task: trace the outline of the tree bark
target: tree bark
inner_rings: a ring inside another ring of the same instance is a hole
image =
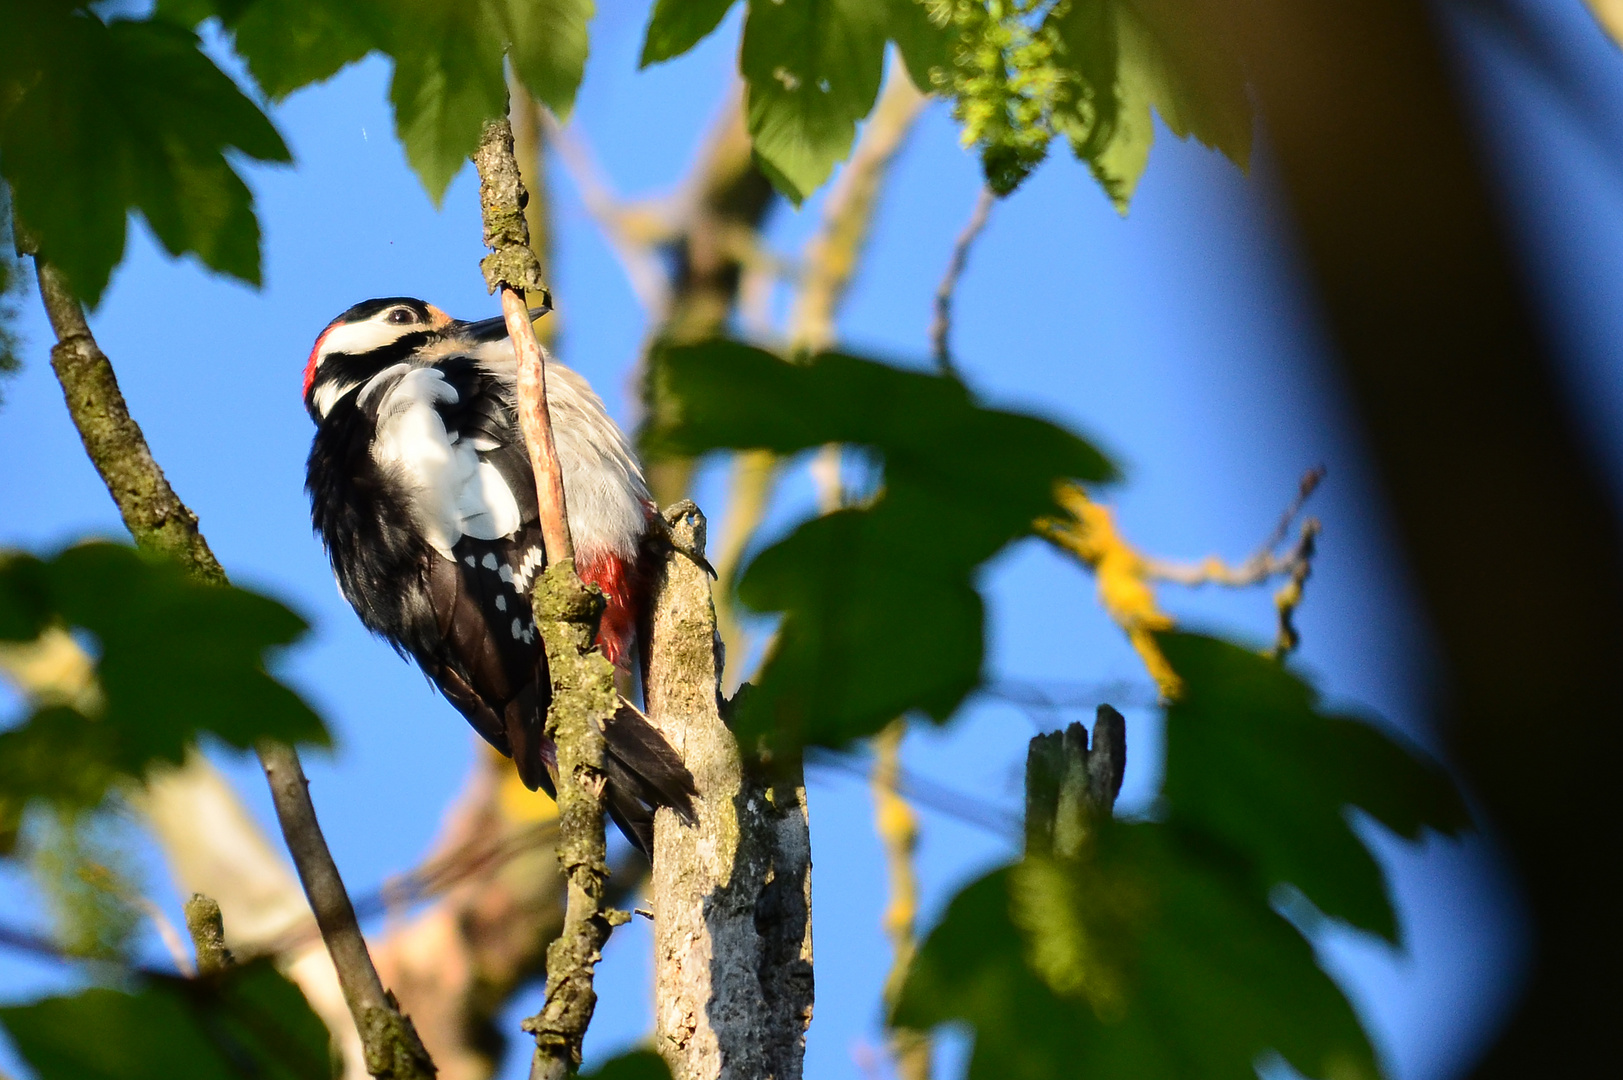
[[[656,814],[652,903],[655,933],[655,1041],[676,1080],[799,1080],[813,998],[809,837],[804,788],[797,777],[768,779],[758,761],[746,760],[723,717],[719,687],[722,668],[708,574],[688,555],[675,551],[668,557],[656,595],[646,689],[650,720],[680,754],[696,780],[696,825],[685,825],[667,808]],[[705,519],[690,502],[665,511],[679,548],[702,554],[705,540]]]

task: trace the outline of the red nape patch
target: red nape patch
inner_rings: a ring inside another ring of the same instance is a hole
[[[599,558],[583,559],[578,566],[582,582],[598,586],[606,597],[606,607],[599,626],[598,643],[604,654],[616,667],[624,668],[629,665],[637,631],[640,601],[634,573],[621,558],[610,556]]]
[[[303,399],[308,401],[310,392],[316,373],[320,351],[327,335],[339,324],[336,320],[325,328],[317,339],[310,353],[304,373],[303,386]]]

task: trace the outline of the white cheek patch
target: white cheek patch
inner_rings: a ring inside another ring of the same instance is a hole
[[[317,358],[318,362],[328,356],[339,353],[359,354],[369,352],[392,342],[406,333],[421,329],[420,327],[391,324],[376,320],[340,325],[325,332]]]

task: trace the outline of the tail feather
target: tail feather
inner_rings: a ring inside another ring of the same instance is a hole
[[[608,781],[608,811],[623,833],[644,852],[651,855],[654,810],[662,806],[672,808],[686,824],[695,822],[693,801],[698,795],[692,775],[662,735],[636,709],[624,704],[605,725],[605,770]]]

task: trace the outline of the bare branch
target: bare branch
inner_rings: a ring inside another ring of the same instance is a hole
[[[1298,492],[1270,535],[1250,558],[1237,566],[1231,566],[1214,556],[1192,565],[1175,563],[1148,557],[1143,560],[1147,577],[1190,587],[1213,584],[1231,587],[1247,587],[1293,571],[1301,557],[1301,544],[1287,556],[1276,556],[1275,551],[1285,539],[1292,524],[1325,475],[1325,469],[1321,466],[1308,471],[1301,480]]]
[[[93,338],[80,305],[64,278],[44,258],[35,258],[41,298],[58,340],[51,352],[52,365],[64,390],[67,405],[86,451],[103,480],[137,545],[175,557],[198,580],[224,584],[226,575],[198,529],[198,518],[177,497],[152,455],[141,429],[130,415],[110,363]]]
[[[541,527],[548,565],[574,559],[564,491],[547,402],[544,362],[524,294],[536,292],[550,301],[530,239],[524,209],[527,199],[515,155],[512,129],[507,119],[488,121],[474,159],[480,178],[480,195],[485,245],[492,250],[480,263],[491,292],[499,292],[504,317],[517,360],[517,389],[519,417],[536,482]]]
[[[995,198],[990,188],[983,187],[979,193],[969,221],[957,239],[946,271],[938,287],[935,297],[934,317],[930,329],[933,356],[941,373],[945,375],[956,374],[950,350],[951,318],[951,306],[958,281],[966,267],[969,251],[987,223]]]
[[[317,824],[301,764],[291,746],[263,742],[259,750],[285,840],[337,974],[339,984],[360,1036],[367,1068],[373,1076],[404,1080],[427,1080],[435,1075],[435,1067],[410,1022],[384,987],[369,954],[349,898]]]
[[[158,466],[139,427],[129,415],[110,363],[94,341],[77,298],[51,264],[35,255],[41,297],[58,339],[51,360],[86,449],[138,545],[175,556],[198,581],[224,583],[227,577],[199,531],[196,516],[178,498]],[[296,751],[290,746],[266,742],[259,746],[259,757],[271,786],[280,824],[331,956],[374,1075],[400,1078],[433,1076],[433,1067],[406,1019],[381,985],[316,817]]]
[[[657,254],[657,246],[675,238],[677,231],[663,211],[630,207],[615,193],[596,162],[578,125],[563,126],[544,108],[537,110],[546,139],[554,146],[568,176],[574,184],[586,208],[615,251],[640,306],[655,318],[664,313],[670,300],[671,284]]]

